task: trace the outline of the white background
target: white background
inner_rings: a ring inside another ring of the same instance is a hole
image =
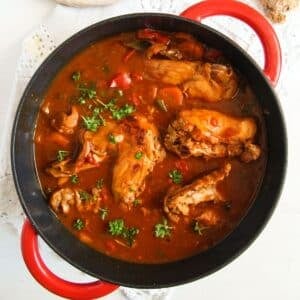
[[[297,117],[300,111],[299,86],[299,72],[293,75],[294,81],[287,82],[294,93],[296,101],[292,101],[293,107],[287,107],[283,106],[287,120],[290,140],[290,164],[285,188],[278,206],[272,218],[263,232],[247,251],[225,268],[210,276],[190,284],[174,288],[171,299],[175,300],[184,299],[200,299],[211,300],[228,299],[233,300],[276,299],[300,299],[300,288],[299,284],[300,272],[300,199],[297,185],[300,185],[300,179],[298,174],[300,145],[299,123]],[[54,2],[49,0],[1,0],[0,14],[0,120],[5,114],[5,109],[13,84],[14,74],[21,48],[21,41],[54,7]],[[1,226],[0,231],[0,299],[58,299],[36,283],[28,272],[21,258],[18,234],[8,226]],[[63,262],[50,266],[59,274],[66,274],[66,279],[73,280],[72,269]],[[104,299],[123,299],[117,291]]]

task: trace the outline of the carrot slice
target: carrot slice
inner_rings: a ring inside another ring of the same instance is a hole
[[[179,88],[175,86],[172,86],[168,87],[162,88],[158,91],[157,98],[163,100],[165,104],[169,107],[174,107],[181,106],[183,103],[183,94],[180,88]]]

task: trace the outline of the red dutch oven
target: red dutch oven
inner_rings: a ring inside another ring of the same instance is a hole
[[[12,166],[16,188],[22,205],[30,221],[25,221],[23,228],[21,242],[23,257],[28,268],[34,278],[48,290],[60,296],[73,299],[94,299],[108,294],[117,289],[119,285],[138,288],[156,288],[167,287],[185,283],[201,278],[221,268],[242,253],[259,234],[270,217],[279,197],[285,173],[287,146],[285,128],[280,107],[272,88],[276,84],[279,77],[281,65],[281,53],[279,43],[273,28],[257,11],[242,3],[235,1],[206,0],[194,5],[183,12],[180,17],[165,14],[147,13],[126,15],[106,20],[93,25],[76,34],[65,42],[50,55],[35,73],[27,87],[22,98],[16,115],[12,137]],[[106,37],[123,32],[136,30],[147,26],[159,30],[189,32],[210,46],[221,50],[237,69],[246,77],[263,109],[269,112],[264,116],[268,139],[268,160],[263,181],[250,209],[237,228],[219,244],[203,253],[180,261],[162,264],[135,264],[108,257],[84,245],[65,229],[49,208],[42,194],[35,168],[33,138],[36,119],[43,95],[54,76],[71,57],[92,43]],[[257,34],[263,46],[265,57],[265,64],[263,72],[241,48],[223,35],[200,23],[202,19],[213,15],[226,15],[240,19],[252,27]],[[101,280],[90,283],[74,283],[61,279],[50,271],[41,258],[37,244],[38,233],[54,251],[74,266]],[[36,97],[37,101],[33,101],[32,95]]]

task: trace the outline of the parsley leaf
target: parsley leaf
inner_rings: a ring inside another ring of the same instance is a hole
[[[104,185],[104,179],[102,178],[98,179],[96,182],[96,186],[98,189],[102,189]]]
[[[103,220],[105,220],[105,219],[107,216],[109,211],[108,208],[100,208],[99,211],[100,218]]]
[[[179,170],[175,169],[169,172],[169,178],[171,178],[173,182],[173,183],[177,184],[181,184],[182,182],[183,176],[181,172]]]
[[[108,135],[108,139],[110,143],[115,144],[116,144],[116,140],[115,136],[111,133]]]
[[[85,222],[81,219],[77,218],[79,219],[76,219],[73,223],[73,228],[79,231],[80,230],[82,230],[85,226]]]
[[[93,87],[87,87],[82,85],[81,84],[78,88],[80,92],[81,97],[91,99],[95,98],[97,94],[95,88]]]
[[[135,240],[136,235],[139,233],[139,229],[134,227],[129,227],[129,228],[125,226],[124,221],[123,219],[117,219],[110,221],[108,225],[109,225],[109,233],[114,236],[119,236],[126,240],[127,244],[131,247]]]
[[[77,71],[73,73],[72,76],[72,80],[75,82],[79,81],[81,76],[80,72],[78,71]]]
[[[108,230],[111,235],[116,236],[121,235],[124,229],[124,220],[122,219],[116,219],[114,220],[109,222],[109,230]]]
[[[171,233],[172,227],[168,225],[167,219],[163,218],[162,223],[159,223],[155,225],[154,230],[155,237],[162,238],[164,238],[171,235]]]
[[[92,196],[87,192],[85,191],[79,191],[79,195],[81,200],[84,201],[90,200]]]
[[[139,151],[138,150],[135,154],[135,158],[138,160],[140,160],[142,158],[143,154],[143,152]]]
[[[128,116],[134,112],[135,112],[135,108],[132,105],[126,104],[125,105],[118,109],[112,111],[112,115],[113,119],[120,120]]]
[[[204,230],[205,230],[209,227],[205,226],[204,226],[197,221],[196,220],[193,224],[193,231],[199,235],[202,235]]]
[[[137,207],[137,206],[141,204],[141,200],[137,199],[136,198],[133,202],[133,206]]]
[[[69,151],[62,150],[58,150],[57,152],[57,156],[56,156],[58,161],[60,162],[62,161],[69,155]]]
[[[79,179],[78,175],[74,174],[70,177],[70,179],[71,183],[75,184],[79,183]]]

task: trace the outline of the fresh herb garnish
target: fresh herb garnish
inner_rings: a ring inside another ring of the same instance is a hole
[[[83,201],[87,201],[87,200],[91,199],[92,196],[87,192],[85,191],[79,191],[79,195],[81,200]]]
[[[82,105],[86,103],[86,100],[81,96],[80,96],[77,101],[78,103]]]
[[[98,179],[96,182],[96,186],[98,189],[102,189],[104,185],[104,179],[102,178]]]
[[[70,177],[70,179],[71,183],[75,184],[79,183],[79,179],[78,175],[74,174]]]
[[[110,221],[108,225],[109,225],[109,229],[108,230],[111,235],[115,236],[119,236],[126,240],[127,243],[130,247],[134,243],[136,235],[139,233],[139,229],[134,227],[131,227],[127,228],[124,223],[124,220],[122,219],[117,219]]]
[[[137,206],[141,204],[141,200],[139,199],[135,199],[133,202],[133,206],[137,207]]]
[[[179,170],[175,169],[169,172],[169,178],[171,178],[172,182],[176,184],[181,184],[182,182],[183,176],[181,172]]]
[[[97,131],[98,127],[104,125],[103,119],[100,118],[96,116],[87,117],[89,116],[85,117],[82,117],[84,123],[83,123],[86,129],[90,131],[95,132]]]
[[[116,144],[116,140],[115,136],[111,133],[108,135],[108,139],[110,143],[115,144]]]
[[[82,85],[81,84],[78,88],[80,92],[81,97],[85,98],[86,100],[86,98],[91,99],[95,98],[97,94],[95,88],[93,87],[87,87]]]
[[[117,120],[121,120],[126,117],[133,113],[135,110],[135,109],[132,105],[126,104],[125,105],[118,109],[112,111],[112,117]]]
[[[78,82],[80,79],[81,75],[79,71],[77,71],[72,74],[72,79],[74,82]]]
[[[162,223],[159,223],[155,225],[154,229],[154,233],[155,237],[162,238],[169,237],[171,234],[172,227],[168,225],[167,219],[163,218]]]
[[[140,160],[143,156],[143,152],[139,151],[138,150],[135,154],[135,158],[138,160]]]
[[[80,230],[82,230],[85,226],[85,222],[81,219],[76,219],[73,223],[73,228],[79,231]]]
[[[60,162],[64,160],[69,154],[69,151],[63,150],[58,150],[57,153],[57,160]]]
[[[110,221],[108,225],[109,225],[109,230],[108,230],[110,234],[114,236],[118,236],[121,235],[124,229],[124,220],[122,219],[116,219],[111,221]]]
[[[204,230],[205,230],[209,227],[205,226],[204,226],[197,221],[195,221],[192,226],[193,226],[193,231],[199,235],[202,235]]]
[[[108,208],[100,208],[99,211],[99,215],[102,220],[106,220],[105,219],[107,216],[109,211]]]
[[[156,103],[159,109],[165,112],[169,111],[168,110],[166,105],[163,99],[158,99],[157,98]]]

